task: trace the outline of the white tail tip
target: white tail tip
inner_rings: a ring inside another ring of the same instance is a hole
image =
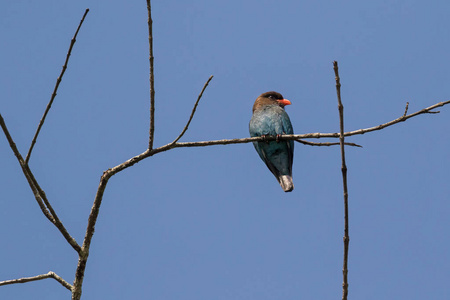
[[[291,192],[294,188],[294,186],[293,181],[291,176],[285,175],[281,175],[279,178],[279,182],[281,186],[285,193],[286,192]]]

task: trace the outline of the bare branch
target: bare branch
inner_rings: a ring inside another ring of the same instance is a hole
[[[3,118],[0,113],[0,125],[9,143],[12,150],[16,157],[29,184],[32,191],[35,196],[37,202],[45,216],[49,219],[50,222],[55,223],[54,217],[50,214],[45,206],[39,193],[30,174],[31,172],[25,163],[12,138],[7,128]]]
[[[206,83],[204,85],[202,90],[201,91],[193,108],[189,119],[187,123],[182,131],[178,137],[172,142],[173,144],[175,143],[184,135],[188,128],[191,122],[196,111],[196,109],[203,94],[210,81],[212,80],[213,76],[210,76]]]
[[[306,141],[301,140],[307,138],[335,138],[339,137],[340,133],[306,133],[308,134],[287,135],[275,136],[255,137],[228,139],[206,141],[188,142],[180,142],[170,143],[151,150],[148,149],[142,153],[137,155],[118,165],[104,172],[101,181],[106,180],[106,181],[115,174],[137,163],[144,159],[161,152],[167,151],[174,148],[195,147],[201,147],[218,145],[239,144],[259,141],[294,140],[307,144],[314,145],[319,145],[319,143],[306,142]],[[373,129],[383,125],[381,129],[393,125],[402,121],[400,118],[384,124],[369,128],[344,133],[344,136],[348,136],[362,134],[379,129]],[[445,102],[441,102],[415,113],[404,117],[407,119],[420,114],[427,110],[430,110],[439,106],[442,106],[450,103],[450,101]],[[324,146],[330,146],[336,143],[323,143]],[[361,146],[353,143],[345,143],[351,146]],[[96,199],[103,195],[98,193],[97,193]],[[101,182],[99,188],[103,185]]]
[[[154,122],[155,114],[155,100],[154,77],[154,66],[153,45],[152,24],[153,22],[151,16],[151,1],[147,0],[148,20],[148,24],[149,38],[148,36],[149,44],[149,54],[150,74],[149,78],[150,84],[150,119],[149,140],[149,144],[148,149],[153,149],[154,140],[155,120]]]
[[[5,285],[21,283],[25,283],[50,278],[52,278],[59,282],[59,283],[70,291],[72,291],[73,286],[56,274],[51,271],[46,274],[43,274],[31,277],[26,277],[17,279],[2,281],[0,282],[0,286]]]
[[[95,199],[89,217],[88,224],[82,248],[80,252],[78,264],[75,279],[72,300],[78,300],[81,296],[81,289],[84,277],[85,269],[89,253],[90,244],[95,230],[95,226],[105,189],[110,178],[116,174],[153,155],[176,148],[191,147],[200,147],[218,145],[249,143],[254,141],[289,140],[295,140],[301,142],[301,139],[308,138],[336,138],[340,136],[340,133],[310,133],[306,134],[273,136],[257,137],[235,139],[227,139],[207,141],[189,142],[173,142],[154,149],[148,149],[142,153],[137,155],[118,165],[105,171],[102,175]],[[439,103],[421,111],[378,126],[388,127],[395,124],[434,108],[440,106],[450,103],[450,101]],[[361,134],[379,129],[368,128],[370,129],[362,129],[355,131],[344,133],[343,136],[347,136]]]
[[[24,163],[28,163],[33,149],[40,131],[44,123],[46,117],[48,113],[57,94],[57,91],[67,67],[69,59],[79,31],[89,10],[90,9],[86,9],[84,14],[72,39],[69,48],[65,61],[60,74],[56,82],[51,98],[41,119],[35,134],[33,138]]]
[[[15,144],[13,139],[12,138],[1,114],[0,115],[0,125],[4,133],[13,152],[16,157],[21,165],[25,164],[24,163],[23,159]]]
[[[405,110],[403,116],[404,117],[405,117],[408,111],[409,103],[410,102],[406,102]]]
[[[258,141],[293,140],[307,144],[316,145],[315,143],[302,141],[302,139],[311,138],[339,138],[340,133],[309,133],[305,134],[287,135],[275,136],[255,137],[244,138],[226,139],[206,141],[188,142],[172,142],[155,149],[147,150],[112,168],[107,170],[101,178],[109,178],[119,172],[137,163],[146,158],[154,155],[174,148],[193,147],[201,147],[219,145],[238,144],[254,142]],[[437,107],[446,105],[450,103],[450,101],[438,103],[422,110],[414,113],[374,127],[347,132],[343,133],[343,136],[350,136],[369,132],[382,129],[404,121],[417,115],[425,113]],[[353,143],[345,143],[352,146],[361,146]],[[324,143],[325,146],[336,144],[334,143]]]
[[[343,182],[344,204],[345,215],[344,220],[345,225],[343,241],[344,241],[344,248],[343,271],[343,295],[342,299],[347,300],[348,292],[348,262],[349,236],[349,230],[348,207],[348,198],[347,175],[347,168],[345,158],[344,131],[344,108],[341,99],[340,87],[341,89],[340,79],[338,71],[338,65],[337,61],[334,61],[333,64],[335,74],[336,86],[340,124],[340,143],[341,155],[342,167],[341,167]]]
[[[79,255],[78,263],[75,275],[74,285],[73,288],[72,299],[76,300],[81,299],[82,287],[87,260],[89,255],[89,251],[92,238],[95,230],[95,226],[99,212],[100,207],[105,189],[109,179],[113,175],[110,175],[110,169],[102,175],[100,182],[94,201],[88,220],[88,223],[86,232],[81,251]]]
[[[49,202],[44,192],[39,185],[28,165],[24,161],[13,140],[7,128],[3,118],[0,113],[0,124],[13,152],[15,155],[29,184],[30,187],[41,210],[48,220],[56,226],[70,245],[78,252],[82,249],[81,248],[76,241],[67,231]]]
[[[345,137],[350,136],[368,133],[373,131],[380,130],[404,121],[421,114],[432,113],[431,110],[449,104],[450,100],[446,101],[440,102],[414,113],[404,116],[398,118],[389,122],[373,127],[346,132],[343,134]],[[238,144],[264,140],[260,137],[253,137],[251,138],[245,138],[214,140],[210,141],[188,142],[177,143],[172,147],[199,147],[217,145]],[[339,138],[341,133],[308,133],[306,134],[282,135],[277,138],[280,140],[294,140],[299,141],[300,139],[317,138],[315,139],[324,138]],[[269,141],[276,140],[277,136],[266,136],[265,140]],[[169,144],[162,147],[167,147]]]
[[[308,141],[300,140],[295,140],[298,142],[306,145],[315,146],[329,146],[340,145],[340,142],[330,143],[331,142],[321,143],[317,143]],[[346,142],[343,144],[350,146],[358,147],[362,148],[362,146],[354,143],[350,143]]]
[[[361,129],[349,132],[344,133],[344,136],[350,136],[358,134],[362,134],[373,131],[380,130],[398,123],[403,122],[410,118],[414,117],[421,114],[435,114],[440,112],[438,111],[434,112],[430,110],[432,110],[438,107],[440,107],[446,105],[450,103],[450,99],[449,101],[440,102],[416,112],[405,116],[403,115],[400,117],[396,119],[386,123],[376,126],[364,129]],[[319,134],[317,138],[322,137],[337,137],[336,134]]]
[[[81,248],[73,237],[69,234],[67,230],[59,219],[59,218],[48,200],[45,193],[40,186],[34,176],[28,165],[27,164],[22,167],[25,169],[24,173],[35,195],[35,198],[40,197],[53,218],[54,221],[50,220],[58,229],[66,240],[73,248],[76,252],[80,252]],[[31,180],[32,186],[30,183]],[[36,194],[35,189],[37,192]],[[33,188],[34,185],[34,190]],[[42,211],[42,206],[41,209]]]
[[[85,236],[81,250],[79,254],[79,258],[74,283],[72,299],[77,300],[81,299],[82,287],[86,265],[88,259],[90,246],[95,231],[95,227],[103,197],[107,184],[110,178],[117,173],[152,155],[162,151],[146,149],[146,151],[130,159],[119,165],[104,172],[101,177],[100,182],[88,220],[88,223]]]
[[[263,141],[263,138],[259,137],[253,137],[249,138],[244,138],[226,139],[206,141],[188,142],[178,142],[174,144],[172,143],[162,146],[151,151],[152,155],[156,153],[166,151],[173,148],[190,147],[200,147],[218,145],[238,144],[259,141]],[[421,114],[430,113],[430,110],[449,104],[450,100],[444,102],[440,102],[431,106],[411,114],[403,116],[391,121],[377,126],[347,132],[343,132],[345,137],[350,136],[368,133],[373,131],[380,130],[398,123],[406,121],[406,120]],[[305,133],[307,134],[282,135],[277,138],[280,140],[295,140],[299,142],[303,139],[316,138],[316,139],[323,138],[339,138],[341,133]],[[276,140],[277,136],[266,136],[264,140],[269,141]]]

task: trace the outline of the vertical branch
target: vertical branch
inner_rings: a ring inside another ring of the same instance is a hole
[[[103,198],[103,194],[106,188],[109,178],[112,176],[108,170],[102,175],[95,199],[88,219],[88,223],[86,232],[82,247],[79,253],[79,257],[73,285],[72,294],[72,300],[80,300],[82,292],[82,288],[86,266],[89,254],[91,242],[94,234],[96,221],[98,216],[101,203]]]
[[[62,80],[64,74],[67,68],[69,59],[79,31],[89,10],[90,9],[86,9],[84,14],[72,39],[69,48],[65,61],[60,74],[56,82],[51,98],[41,119],[38,126],[35,134],[33,138],[24,163],[28,164],[30,157],[38,136],[48,113],[57,94],[58,88]]]
[[[150,0],[147,0],[148,19],[149,43],[149,52],[150,74],[149,80],[150,82],[150,119],[149,140],[149,144],[148,149],[152,151],[154,140],[154,130],[155,124],[154,120],[155,110],[155,101],[154,78],[154,67],[153,44],[152,26],[151,9],[151,5]]]
[[[336,89],[338,101],[338,106],[340,122],[340,137],[339,135],[341,153],[342,167],[341,167],[343,182],[344,203],[345,217],[345,225],[343,241],[344,243],[343,275],[343,294],[342,299],[347,300],[348,290],[348,259],[349,237],[349,230],[348,207],[348,200],[347,177],[347,169],[345,160],[344,141],[344,118],[343,114],[344,108],[341,101],[340,89],[341,85],[338,70],[338,65],[337,61],[333,61],[333,66],[335,74],[336,85]]]

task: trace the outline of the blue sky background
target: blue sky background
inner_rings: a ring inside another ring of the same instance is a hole
[[[176,1],[153,2],[156,102],[155,147],[171,142],[181,131],[202,86],[210,75],[215,76],[203,97],[190,128],[182,141],[248,137],[248,123],[256,96],[273,89],[293,102],[287,109],[296,133],[337,132],[339,124],[332,60],[339,61],[346,131],[383,124],[402,115],[408,100],[410,113],[450,98],[450,1],[255,1]],[[343,227],[343,204],[339,147],[311,147],[296,143],[294,165],[295,191],[285,194],[250,144],[177,149],[151,157],[113,177],[109,182],[98,219],[85,276],[82,299],[340,299],[342,291]],[[31,168],[69,232],[81,244],[101,172],[143,152],[148,142],[149,106],[147,15],[145,1],[2,1],[0,12],[0,110],[20,151],[25,155],[63,64],[70,41],[86,7],[91,9],[78,37],[69,66],[30,161]],[[350,214],[349,299],[450,299],[450,187],[448,179],[450,174],[450,107],[443,107],[439,115],[423,115],[384,130],[349,138],[365,148],[347,148]],[[0,138],[0,192],[1,213],[0,281],[53,271],[72,283],[78,256],[41,212],[4,136]],[[50,279],[38,282],[0,287],[0,299],[70,299],[69,291]]]

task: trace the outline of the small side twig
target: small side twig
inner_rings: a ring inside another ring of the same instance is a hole
[[[56,82],[51,98],[41,119],[38,126],[35,134],[33,138],[24,163],[28,164],[30,157],[38,136],[48,113],[57,94],[58,88],[62,80],[64,74],[67,68],[69,59],[79,31],[89,10],[90,9],[86,9],[84,14],[71,41],[66,57],[65,62],[63,66],[60,74]]]
[[[148,20],[148,26],[149,38],[148,36],[149,44],[149,55],[150,73],[149,77],[150,85],[150,119],[149,138],[149,142],[148,149],[152,149],[154,144],[155,118],[155,99],[154,76],[154,65],[153,46],[152,23],[153,23],[151,15],[151,4],[150,0],[147,0]]]
[[[405,110],[403,116],[404,117],[406,117],[408,111],[409,103],[410,102],[406,102]]]
[[[319,143],[302,140],[295,140],[295,141],[306,145],[313,146],[329,146],[340,145],[340,142],[336,142],[332,143],[332,142]],[[358,147],[362,148],[362,146],[355,143],[350,143],[346,142],[343,144],[350,146]]]
[[[348,264],[349,236],[349,229],[348,206],[348,198],[347,175],[347,168],[345,159],[344,130],[344,108],[341,99],[340,87],[341,89],[340,79],[338,71],[338,65],[337,61],[333,61],[333,66],[335,74],[336,86],[340,124],[340,140],[341,158],[342,164],[341,168],[343,181],[344,205],[345,216],[344,217],[344,235],[343,239],[344,245],[343,272],[343,294],[342,299],[347,300],[348,292]]]
[[[31,277],[26,277],[17,279],[2,281],[0,282],[0,286],[7,285],[11,284],[24,283],[51,278],[52,278],[59,282],[59,283],[70,291],[72,291],[73,286],[66,281],[55,273],[51,271],[46,274],[43,274]]]
[[[386,123],[376,126],[368,128],[356,130],[344,133],[344,136],[350,136],[359,134],[363,134],[374,131],[383,129],[398,123],[403,122],[411,118],[421,114],[436,114],[441,112],[439,111],[431,111],[437,107],[441,107],[450,103],[450,99],[446,101],[440,102],[416,112],[407,115],[403,115],[398,118]],[[321,135],[316,138],[323,137],[338,137],[338,134],[334,133],[334,134],[325,133],[327,134],[318,134]],[[316,136],[311,136],[314,137]]]
[[[188,128],[191,122],[196,111],[196,109],[202,96],[210,81],[212,80],[213,76],[211,75],[204,85],[198,97],[192,110],[191,114],[187,123],[180,134],[172,143],[174,144],[184,135]]]

